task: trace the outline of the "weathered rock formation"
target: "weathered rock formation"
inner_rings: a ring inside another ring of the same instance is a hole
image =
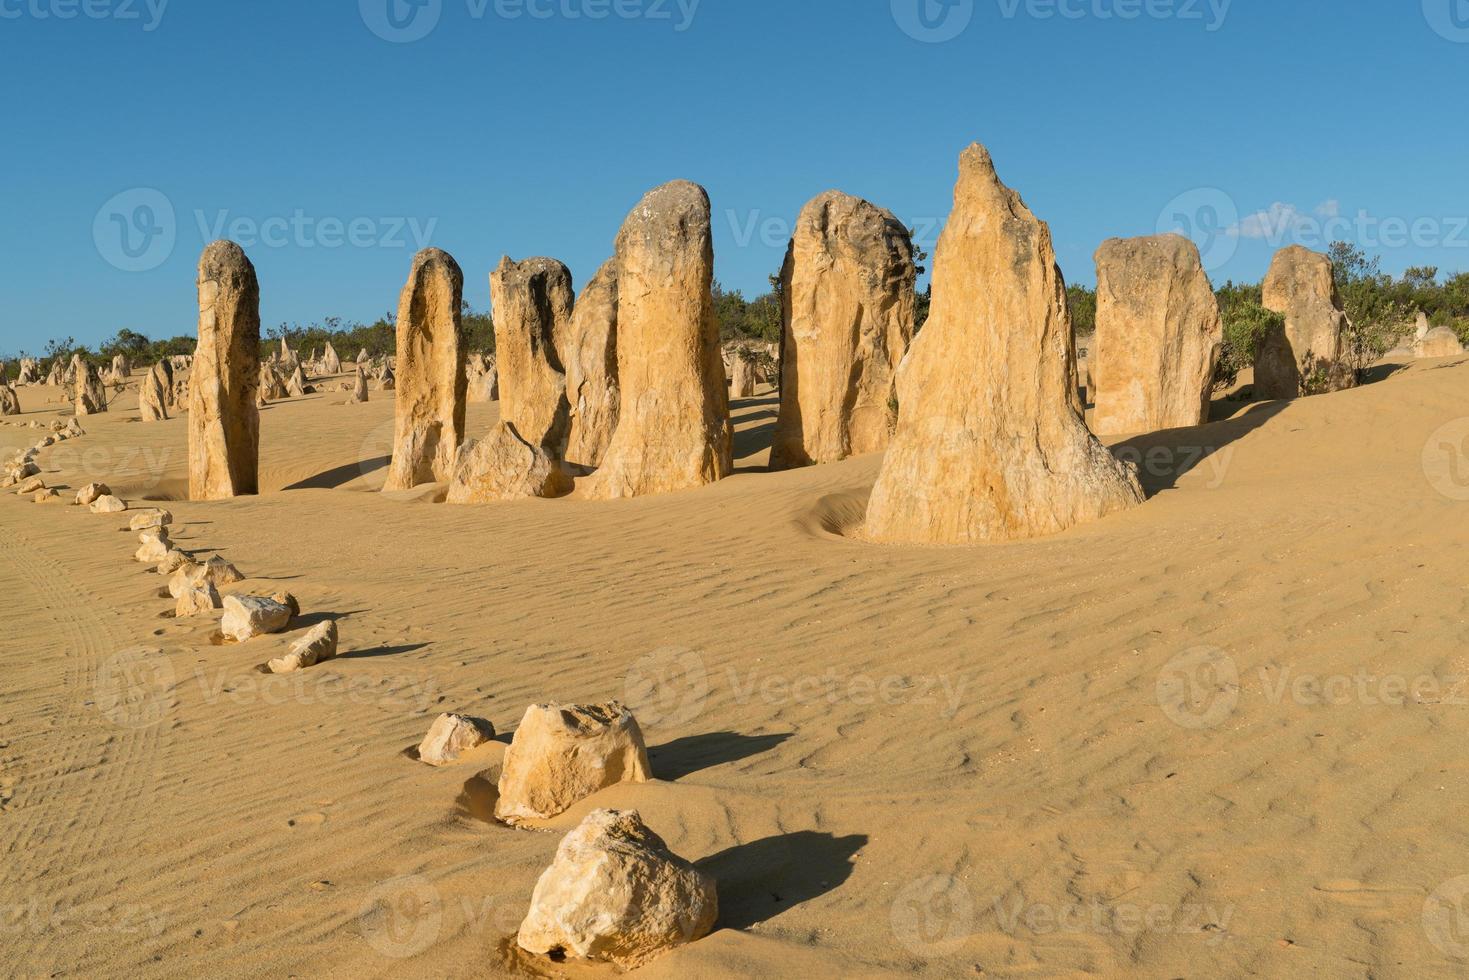
[[[456,762],[461,754],[493,739],[495,732],[493,725],[486,720],[455,714],[442,714],[434,723],[418,747],[418,758],[426,764],[437,767],[445,766]]]
[[[756,392],[756,375],[754,361],[742,350],[736,350],[732,358],[730,371],[731,383],[731,398],[753,398]]]
[[[267,662],[267,670],[274,674],[294,673],[333,659],[337,656],[339,637],[336,621],[328,620],[317,625],[291,646],[287,654]]]
[[[615,701],[597,705],[535,705],[528,708],[506,754],[494,816],[511,825],[527,820],[553,817],[603,788],[622,782],[645,782],[652,776],[642,732],[630,711]]]
[[[528,914],[517,933],[519,947],[542,956],[558,951],[574,958],[615,963],[624,968],[637,967],[673,948],[696,941],[711,932],[718,917],[716,881],[670,851],[665,842],[644,824],[636,811],[596,810],[561,841],[552,864],[537,881]]]
[[[891,213],[864,200],[832,190],[811,201],[800,214],[782,271],[784,335],[780,413],[772,443],[771,467],[784,468],[830,462],[887,448],[896,421],[895,374],[913,338],[916,268],[910,233]]]
[[[1018,194],[1000,182],[986,149],[976,143],[961,154],[954,209],[936,250],[931,317],[912,346],[898,376],[899,421],[870,499],[864,533],[871,540],[900,543],[954,544],[1012,540],[1054,533],[1138,504],[1144,499],[1134,469],[1116,460],[1087,429],[1081,414],[1072,331],[1063,281],[1056,264],[1049,228],[1029,211]]]
[[[1416,343],[1414,349],[1416,356],[1422,358],[1431,358],[1457,356],[1464,354],[1464,348],[1457,335],[1450,327],[1438,327],[1426,331]]]
[[[457,505],[479,504],[532,497],[552,498],[569,492],[572,483],[561,464],[541,446],[531,444],[521,437],[511,422],[501,421],[483,438],[466,443],[457,454],[446,502]]]
[[[139,412],[142,422],[167,421],[169,394],[162,365],[158,363],[153,365],[145,374],[140,386],[139,403]]]
[[[490,278],[502,420],[511,423],[524,441],[541,447],[558,462],[564,458],[570,423],[566,379],[557,342],[569,336],[575,300],[570,272],[558,260],[534,257],[517,263],[506,256]]]
[[[690,489],[722,479],[732,471],[728,393],[719,346],[719,328],[712,301],[713,252],[708,195],[700,186],[681,180],[650,191],[630,214],[618,236],[616,250],[618,285],[617,348],[621,407],[617,426],[598,472],[587,481],[586,494],[591,499],[622,498]]]
[[[482,353],[469,356],[467,363],[467,375],[468,379],[467,398],[471,403],[488,403],[499,399],[498,368],[493,359],[487,359]]]
[[[332,344],[328,341],[325,346],[325,351],[320,362],[320,370],[327,375],[336,375],[342,373],[341,362]]]
[[[1088,359],[1095,408],[1091,429],[1101,435],[1148,433],[1166,429],[1196,426],[1208,421],[1210,397],[1224,331],[1215,294],[1203,269],[1197,245],[1178,234],[1131,239],[1112,239],[1102,244],[1095,257],[1098,275],[1096,334]]]
[[[617,325],[618,291],[616,261],[608,260],[584,288],[576,303],[572,319],[571,338],[566,356],[567,390],[571,419],[566,459],[571,465],[593,469],[600,465],[617,426],[621,398],[617,360]]]
[[[71,366],[71,373],[74,379],[74,395],[75,415],[80,416],[103,413],[107,411],[107,397],[104,384],[95,367],[78,355],[73,355]]]
[[[221,631],[224,636],[238,642],[244,642],[256,636],[281,632],[288,627],[293,616],[299,613],[294,598],[286,594],[269,597],[228,595],[223,600],[224,615],[221,624]]]
[[[1255,362],[1254,387],[1256,398],[1283,399],[1350,388],[1356,384],[1354,372],[1347,358],[1346,341],[1347,320],[1335,288],[1332,263],[1328,256],[1297,246],[1288,246],[1276,254],[1263,285],[1263,307],[1286,317],[1284,326],[1268,333],[1260,344]]]
[[[352,402],[357,403],[368,403],[369,397],[366,374],[361,363],[357,363],[355,371],[355,377],[352,390]]]
[[[221,241],[208,246],[201,257],[198,276],[199,338],[190,387],[189,416],[189,458],[190,500],[217,500],[258,493],[259,412],[257,402],[259,375],[259,288],[254,268],[238,244]]]
[[[464,435],[467,385],[461,316],[463,274],[452,257],[439,249],[427,249],[416,254],[409,278],[401,295],[397,328],[397,380],[393,460],[383,489],[391,491],[410,489],[420,484],[448,481]]]
[[[0,385],[0,416],[14,416],[22,414],[20,403],[16,390],[8,385]]]

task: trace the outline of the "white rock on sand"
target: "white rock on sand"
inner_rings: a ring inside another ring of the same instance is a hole
[[[274,674],[292,673],[334,659],[338,651],[338,628],[335,621],[329,620],[315,626],[303,637],[294,643],[286,655],[270,660],[267,664],[267,669]]]
[[[431,766],[444,766],[456,762],[462,753],[494,739],[495,729],[489,721],[473,717],[450,713],[439,715],[418,747],[419,760]]]
[[[135,560],[141,563],[155,565],[164,560],[172,548],[172,544],[168,537],[166,529],[159,527],[145,530],[139,535],[140,546],[135,553]]]
[[[222,602],[225,613],[221,623],[221,631],[226,637],[239,642],[244,642],[257,636],[281,632],[287,628],[293,616],[299,612],[292,597],[282,594],[268,598],[257,596],[226,596]]]
[[[206,614],[222,607],[222,600],[213,583],[206,580],[200,584],[184,590],[177,597],[175,612],[176,618],[185,618]]]
[[[128,508],[127,504],[119,498],[110,494],[106,494],[97,498],[88,506],[91,512],[97,514],[108,514],[125,512]]]
[[[630,711],[617,701],[594,705],[538,704],[528,708],[506,754],[495,811],[496,818],[512,826],[529,819],[543,819],[555,816],[602,789],[620,782],[646,782],[652,774],[641,730]]]
[[[88,506],[101,497],[110,495],[112,491],[105,483],[90,483],[77,492],[76,503],[81,506]]]
[[[533,892],[530,909],[516,936],[519,947],[535,954],[559,953],[582,959],[611,962],[625,968],[637,967],[673,948],[693,942],[710,933],[719,915],[716,881],[670,851],[664,841],[643,823],[637,811],[596,810],[561,841],[551,866],[540,877]]]

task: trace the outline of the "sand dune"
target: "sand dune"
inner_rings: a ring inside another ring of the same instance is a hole
[[[1469,871],[1462,821],[1469,796],[1462,730],[1469,706],[1465,496],[1443,451],[1441,427],[1465,417],[1469,362],[1463,358],[1382,369],[1379,384],[1285,404],[1218,403],[1211,425],[1115,441],[1114,452],[1142,461],[1147,505],[1052,538],[983,548],[885,548],[850,539],[881,457],[775,474],[763,472],[777,402],[770,394],[737,403],[737,474],[704,490],[617,503],[545,499],[461,509],[380,493],[392,429],[391,396],[352,406],[337,391],[273,405],[262,413],[261,497],[206,504],[186,503],[185,422],[137,424],[133,393],[39,460],[52,487],[102,480],[135,506],[169,500],[180,548],[229,557],[252,579],[233,589],[291,590],[305,611],[292,634],[234,646],[212,645],[213,621],[176,621],[119,517],[0,497],[4,697],[0,701],[0,957],[14,975],[608,976],[611,971],[534,961],[513,950],[513,935],[560,834],[513,831],[488,822],[499,753],[529,702],[628,699],[640,716],[659,782],[608,789],[541,828],[564,833],[594,807],[636,807],[672,848],[718,876],[723,918],[716,934],[645,967],[646,976],[1457,976],[1454,922],[1424,902]],[[506,735],[465,765],[433,770],[404,756],[442,710],[486,716]],[[254,670],[325,615],[340,620],[344,657],[296,676],[271,678]],[[50,421],[65,407],[25,388],[21,421]],[[0,426],[0,450],[33,443],[36,430]],[[493,424],[495,405],[470,406],[471,435]]]

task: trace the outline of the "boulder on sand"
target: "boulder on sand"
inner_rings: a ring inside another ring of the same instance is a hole
[[[226,637],[239,642],[244,642],[256,636],[281,632],[288,627],[293,616],[299,612],[299,607],[294,607],[294,599],[285,594],[268,598],[257,596],[226,596],[223,601],[224,615],[221,625],[221,631]]]
[[[124,512],[128,509],[128,505],[118,497],[110,494],[105,494],[93,500],[89,506],[90,512],[97,514],[110,514]]]
[[[509,421],[501,421],[482,439],[470,442],[460,448],[447,493],[447,502],[458,506],[528,498],[549,498],[561,496],[570,491],[572,483],[562,467],[542,446],[534,445],[522,438]]]
[[[185,618],[207,614],[222,607],[222,600],[214,584],[206,580],[198,585],[182,590],[176,598],[175,618]]]
[[[537,955],[559,953],[579,959],[610,962],[624,968],[635,968],[673,948],[699,940],[711,932],[719,915],[715,880],[670,851],[665,842],[644,824],[637,811],[595,810],[561,841],[553,862],[536,883],[529,912],[517,932],[519,947]]]
[[[16,416],[22,413],[20,402],[16,390],[8,385],[0,384],[0,416]]]
[[[163,560],[172,548],[166,528],[160,527],[154,527],[142,531],[139,536],[140,546],[135,553],[135,560],[144,564],[157,564]]]
[[[139,402],[140,419],[144,422],[156,422],[168,420],[169,386],[165,378],[162,361],[153,365],[145,374],[140,387]]]
[[[338,650],[338,628],[335,621],[329,620],[314,626],[307,634],[292,645],[286,655],[270,660],[267,664],[268,672],[276,674],[293,673],[336,658]]]
[[[539,704],[528,708],[506,754],[495,812],[496,818],[512,826],[526,820],[551,818],[601,789],[622,782],[645,782],[652,776],[642,732],[632,714],[617,701],[594,705]]]
[[[936,250],[931,314],[900,369],[898,380],[899,421],[870,498],[863,535],[873,541],[915,544],[965,544],[1012,540],[1052,534],[1143,502],[1135,469],[1119,461],[1086,429],[1078,390],[1073,337],[1063,278],[1057,268],[1049,230],[997,176],[988,151],[976,143],[962,153],[954,208]]]
[[[111,494],[111,489],[104,483],[90,483],[80,489],[76,495],[76,504],[82,506],[89,506],[99,498]]]
[[[493,724],[485,720],[446,712],[438,717],[418,747],[418,758],[425,763],[437,767],[448,765],[457,761],[461,753],[489,741],[495,737]]]
[[[1457,335],[1450,327],[1438,327],[1426,331],[1414,346],[1415,355],[1420,358],[1431,358],[1459,356],[1465,353],[1464,348]]]

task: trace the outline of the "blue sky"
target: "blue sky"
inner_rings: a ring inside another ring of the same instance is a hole
[[[717,274],[727,287],[758,292],[780,262],[791,222],[805,201],[833,186],[878,202],[915,227],[930,249],[949,210],[958,151],[975,139],[989,145],[1002,175],[1051,226],[1067,279],[1093,282],[1092,253],[1104,238],[1154,233],[1181,215],[1201,237],[1213,278],[1260,279],[1276,246],[1356,239],[1395,272],[1420,263],[1469,270],[1469,137],[1461,107],[1469,80],[1469,1],[1452,0],[581,0],[0,0],[0,74],[4,95],[0,253],[0,352],[36,351],[53,335],[94,343],[125,327],[161,337],[195,330],[194,265],[210,238],[241,237],[261,276],[263,323],[372,318],[394,307],[416,247],[432,243],[458,257],[473,304],[488,307],[488,274],[501,255],[561,257],[581,285],[609,255],[621,219],[647,188],[680,177],[705,184],[714,204]]]

